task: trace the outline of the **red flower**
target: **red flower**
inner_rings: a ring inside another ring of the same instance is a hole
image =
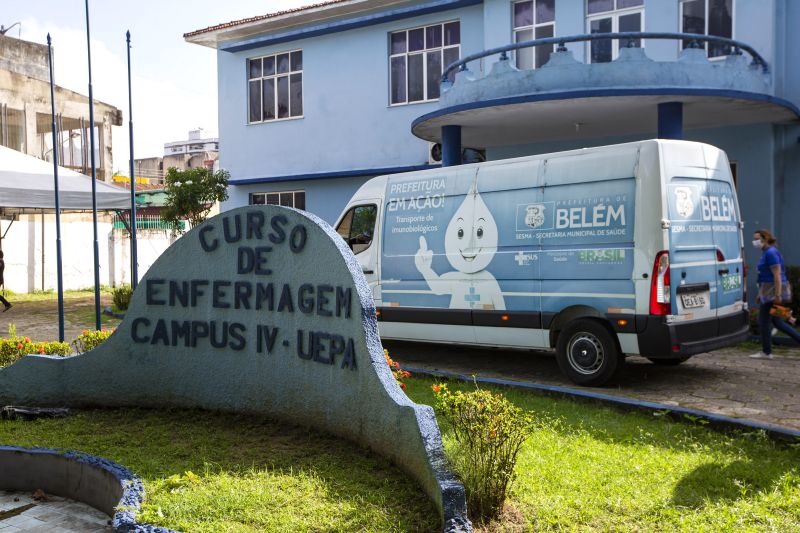
[[[441,385],[437,384],[433,384],[431,387],[434,393],[440,393],[442,389]]]

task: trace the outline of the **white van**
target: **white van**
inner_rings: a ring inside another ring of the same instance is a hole
[[[745,304],[742,223],[726,153],[710,145],[686,141],[650,140],[639,142],[377,177],[364,184],[350,201],[335,227],[353,249],[373,290],[382,338],[401,340],[529,349],[556,349],[559,367],[576,384],[599,385],[614,377],[622,367],[626,355],[641,355],[659,364],[679,364],[691,356],[740,342],[748,336],[748,316]]]

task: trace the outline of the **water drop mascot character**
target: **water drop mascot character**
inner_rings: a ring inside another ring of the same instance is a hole
[[[495,277],[486,269],[496,253],[498,244],[498,228],[493,216],[477,191],[475,183],[448,225],[445,234],[445,250],[448,261],[455,270],[438,275],[432,268],[433,251],[428,249],[427,242],[424,236],[419,237],[419,249],[415,255],[415,265],[435,295],[451,294],[450,309],[488,309],[505,310],[505,302],[499,285]]]

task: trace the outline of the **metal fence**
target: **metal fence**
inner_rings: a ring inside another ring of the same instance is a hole
[[[182,231],[187,228],[187,221],[181,221],[177,226],[169,222],[164,221],[157,215],[137,215],[136,220],[136,230],[175,230]],[[116,230],[127,230],[129,221],[128,217],[122,217],[116,213],[113,217],[113,228]]]

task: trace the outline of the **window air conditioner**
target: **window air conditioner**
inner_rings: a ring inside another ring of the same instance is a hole
[[[429,142],[428,145],[428,164],[431,165],[440,164],[442,159],[442,155],[441,144],[437,143]]]

